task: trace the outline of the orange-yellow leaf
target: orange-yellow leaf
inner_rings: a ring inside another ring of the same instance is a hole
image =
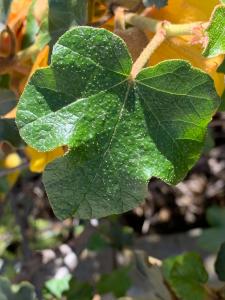
[[[20,157],[17,153],[12,153],[8,155],[7,155],[3,162],[3,168],[9,169],[17,167],[22,163],[22,161]],[[10,187],[12,187],[15,183],[19,177],[20,171],[18,170],[9,175],[7,175],[7,180]]]
[[[169,39],[158,48],[151,58],[150,63],[152,65],[156,64],[163,60],[172,59],[184,59],[189,61],[196,67],[200,68],[209,74],[214,80],[218,94],[221,95],[224,89],[224,75],[216,72],[218,67],[224,59],[223,55],[211,59],[207,59],[202,56],[202,47],[199,45],[192,45],[192,36],[183,36],[181,37],[175,37]],[[220,2],[217,0],[207,0],[203,1],[189,0],[170,0],[169,5],[161,9],[155,9],[151,11],[151,17],[162,20],[167,20],[173,23],[185,23],[199,21],[208,21],[214,8]],[[152,33],[148,35],[152,38]]]
[[[17,23],[18,19],[25,18],[27,14],[29,9],[32,2],[32,0],[13,0],[10,6],[10,11],[7,19],[7,23],[13,26]]]
[[[27,155],[30,160],[30,170],[33,172],[42,173],[44,170],[47,164],[59,157],[63,156],[64,155],[64,151],[62,147],[61,147],[49,152],[44,152],[44,153],[36,151],[36,150],[28,146],[29,147],[26,147],[25,151]]]
[[[35,61],[33,65],[31,71],[30,76],[30,78],[33,74],[38,68],[45,67],[48,65],[49,50],[49,46],[48,45],[44,47],[37,56]]]

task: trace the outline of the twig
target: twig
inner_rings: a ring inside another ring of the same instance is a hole
[[[151,15],[151,14],[154,10],[155,9],[155,5],[147,7],[146,7],[142,13],[141,12],[141,16],[147,16]]]
[[[166,37],[166,30],[165,32],[163,25],[163,21],[160,26],[159,25],[155,35],[151,40],[147,46],[142,52],[136,61],[133,65],[132,69],[131,74],[132,79],[135,79],[137,75],[140,71],[146,64],[148,61],[150,57],[159,46],[165,41]]]
[[[217,293],[217,291],[213,289],[206,285],[204,285],[204,288],[207,293],[208,297],[208,299],[213,300],[221,300],[224,298],[220,298],[222,297]]]
[[[172,24],[169,22],[164,22],[164,27],[163,27],[166,33],[166,36],[169,37],[181,35],[193,35],[196,28],[197,27],[201,26],[204,28],[206,23],[202,22],[198,22],[183,24]],[[159,25],[162,21],[157,20],[152,18],[148,18],[134,13],[128,13],[125,15],[125,19],[126,23],[130,24],[137,27],[142,30],[148,30],[152,32],[156,32],[158,28]]]
[[[120,6],[117,6],[113,9],[115,18],[114,19],[114,29],[117,30],[125,30],[125,10],[126,10],[125,8]]]
[[[113,9],[113,5],[115,5],[116,4],[111,4],[109,8],[105,14],[98,20],[94,22],[89,22],[88,25],[91,26],[95,27],[99,27],[103,25],[109,21],[109,20],[113,18],[114,14]],[[136,12],[143,7],[143,4],[141,0],[139,3],[129,10],[127,11],[134,13]]]

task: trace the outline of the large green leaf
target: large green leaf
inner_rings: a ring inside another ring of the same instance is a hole
[[[208,43],[203,53],[206,57],[211,57],[216,56],[220,54],[224,54],[225,52],[225,6],[218,6],[213,13],[209,26],[206,31],[206,33],[208,37]]]
[[[182,60],[166,61],[152,67],[143,69],[134,81],[130,76],[132,65],[131,57],[122,39],[106,30],[87,27],[77,27],[62,36],[54,48],[50,67],[37,71],[28,84],[18,106],[17,122],[21,135],[28,144],[40,151],[48,151],[63,145],[68,145],[70,149],[68,154],[52,163],[47,168],[44,175],[44,183],[53,208],[57,216],[63,219],[75,214],[81,218],[100,217],[126,211],[134,207],[143,200],[147,189],[147,180],[154,175],[169,183],[176,183],[182,179],[198,158],[203,146],[207,126],[219,103],[211,78],[200,70],[192,68],[190,64]]]
[[[192,253],[187,253],[182,255],[177,256],[166,259],[163,263],[163,274],[166,280],[179,299],[184,300],[204,300],[206,297],[206,292],[203,285],[208,281],[208,275],[202,263],[201,259],[198,254]]]

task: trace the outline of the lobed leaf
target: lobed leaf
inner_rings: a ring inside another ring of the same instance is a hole
[[[70,150],[68,154],[50,164],[44,174],[44,182],[50,201],[57,216],[62,219],[75,215],[81,218],[101,217],[111,214],[121,213],[134,207],[143,200],[147,190],[147,180],[153,176],[160,178],[169,183],[174,184],[181,180],[199,157],[204,143],[207,126],[218,106],[219,100],[210,77],[198,69],[192,68],[190,64],[181,60],[165,61],[153,67],[143,69],[134,81],[130,76],[132,61],[125,43],[117,36],[107,30],[87,27],[77,27],[64,34],[54,47],[50,67],[37,71],[28,84],[18,106],[17,123],[21,135],[28,144],[40,151],[49,151],[66,144]]]
[[[203,55],[207,57],[211,57],[216,56],[220,54],[224,54],[225,52],[225,6],[218,6],[214,11],[209,25],[206,31],[206,33],[208,37],[208,43],[205,49],[204,50]]]
[[[163,261],[163,266],[162,268],[164,276],[166,280],[179,299],[184,300],[205,300],[206,292],[203,285],[208,281],[208,275],[204,267],[200,257],[195,253],[187,253],[185,254],[169,258]]]

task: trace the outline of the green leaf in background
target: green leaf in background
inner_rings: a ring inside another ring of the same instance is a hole
[[[43,13],[41,22],[40,25],[34,14],[35,9],[35,5],[39,5],[38,4],[37,0],[33,0],[28,13],[26,25],[25,35],[23,41],[23,45],[22,43],[23,48],[26,48],[34,44],[39,49],[41,49],[50,42],[51,38],[50,34],[49,34],[48,13],[48,8],[45,13]]]
[[[0,300],[34,300],[36,299],[33,286],[31,284],[27,283],[22,283],[19,285],[11,285],[11,283],[6,278],[0,277]]]
[[[169,291],[169,287],[167,286],[164,278],[162,273],[162,269],[159,265],[155,263],[151,263],[152,259],[144,252],[139,250],[135,250],[134,255],[134,263],[132,267],[132,278],[136,278],[133,282],[130,294],[132,300],[161,300],[159,299],[166,300],[172,300],[171,292]],[[140,292],[135,294],[135,290]],[[134,296],[132,296],[132,290],[134,292]]]
[[[207,220],[209,224],[210,225],[214,227],[225,227],[225,208],[223,208],[216,206],[211,206],[207,211],[207,216],[206,214]]]
[[[218,6],[213,13],[212,18],[208,27],[206,30],[206,33],[208,37],[208,43],[205,49],[204,50],[203,55],[207,57],[211,57],[216,56],[220,54],[224,54],[225,52],[225,7],[223,6]]]
[[[23,48],[26,48],[33,44],[35,42],[36,34],[38,33],[39,27],[38,22],[35,17],[34,12],[34,8],[37,0],[32,0],[31,6],[30,6],[27,17],[26,22],[26,27],[22,45]]]
[[[62,299],[62,294],[69,290],[69,284],[71,279],[71,275],[68,275],[61,279],[54,278],[49,280],[45,283],[45,289],[58,299]]]
[[[208,281],[208,275],[205,269],[201,259],[199,255],[195,253],[187,253],[185,254],[169,258],[163,261],[163,266],[162,268],[164,277],[176,295],[180,300],[205,300],[206,293],[203,285]]]
[[[17,103],[16,98],[14,93],[9,90],[5,89],[0,89],[0,116],[2,116],[9,112],[11,110],[15,107]]]
[[[1,177],[0,180],[0,197],[2,193],[3,194],[7,193],[9,189],[9,185],[6,177]],[[1,242],[0,250],[0,254],[1,254],[1,250],[3,242],[2,244]]]
[[[190,64],[181,60],[165,61],[153,67],[143,69],[134,81],[130,77],[132,62],[128,50],[122,39],[107,30],[88,27],[77,27],[63,35],[54,47],[50,67],[37,71],[26,87],[18,106],[17,123],[21,135],[28,144],[40,151],[47,151],[67,144],[70,150],[68,154],[50,164],[44,174],[44,183],[55,214],[62,219],[75,215],[81,218],[97,218],[130,210],[141,202],[146,195],[148,179],[154,176],[173,184],[179,182],[198,159],[204,145],[207,126],[216,110],[220,101],[215,91],[213,81],[209,76],[198,69],[192,68]]]
[[[64,293],[64,296],[66,296],[66,299],[69,300],[92,300],[93,298],[94,293],[93,288],[89,283],[85,282],[80,282],[78,281],[74,278],[72,278],[70,282],[70,286],[68,291]]]
[[[225,281],[225,241],[221,246],[219,251],[217,257],[215,264],[215,270],[218,276],[218,277],[221,281]]]
[[[132,283],[129,274],[130,267],[122,267],[113,271],[109,274],[106,274],[102,275],[96,287],[98,292],[102,295],[109,293],[111,293],[116,297],[120,297],[125,296],[126,293],[131,286]]]
[[[90,236],[89,241],[88,239],[87,249],[91,251],[100,251],[110,246],[109,245],[109,244],[105,238],[98,232],[96,232]]]
[[[218,250],[220,246],[224,241],[225,233],[225,208],[217,207],[218,206],[213,206],[208,209],[206,213],[206,216],[208,223],[212,228],[206,229],[204,229],[200,237],[199,238],[198,242],[200,246],[201,247],[206,250],[212,252],[218,251]]]
[[[15,123],[15,119],[0,119],[0,142],[4,141],[9,143],[13,146],[15,147],[19,147],[24,144],[19,134],[18,128],[17,127]]]
[[[52,43],[55,43],[58,38],[66,31],[73,26],[80,25],[84,25],[87,23],[88,9],[88,0],[49,0],[49,26],[50,34],[52,39]]]
[[[5,75],[0,75],[0,88],[4,90],[5,89],[9,89],[10,80],[10,76],[7,74],[3,74]]]
[[[12,1],[13,0],[0,0],[0,22],[4,23],[7,15],[8,13],[9,8]]]
[[[220,0],[221,3],[225,5],[225,0]]]
[[[143,2],[146,7],[155,5],[156,7],[160,8],[165,6],[168,5],[168,0],[143,0]]]

